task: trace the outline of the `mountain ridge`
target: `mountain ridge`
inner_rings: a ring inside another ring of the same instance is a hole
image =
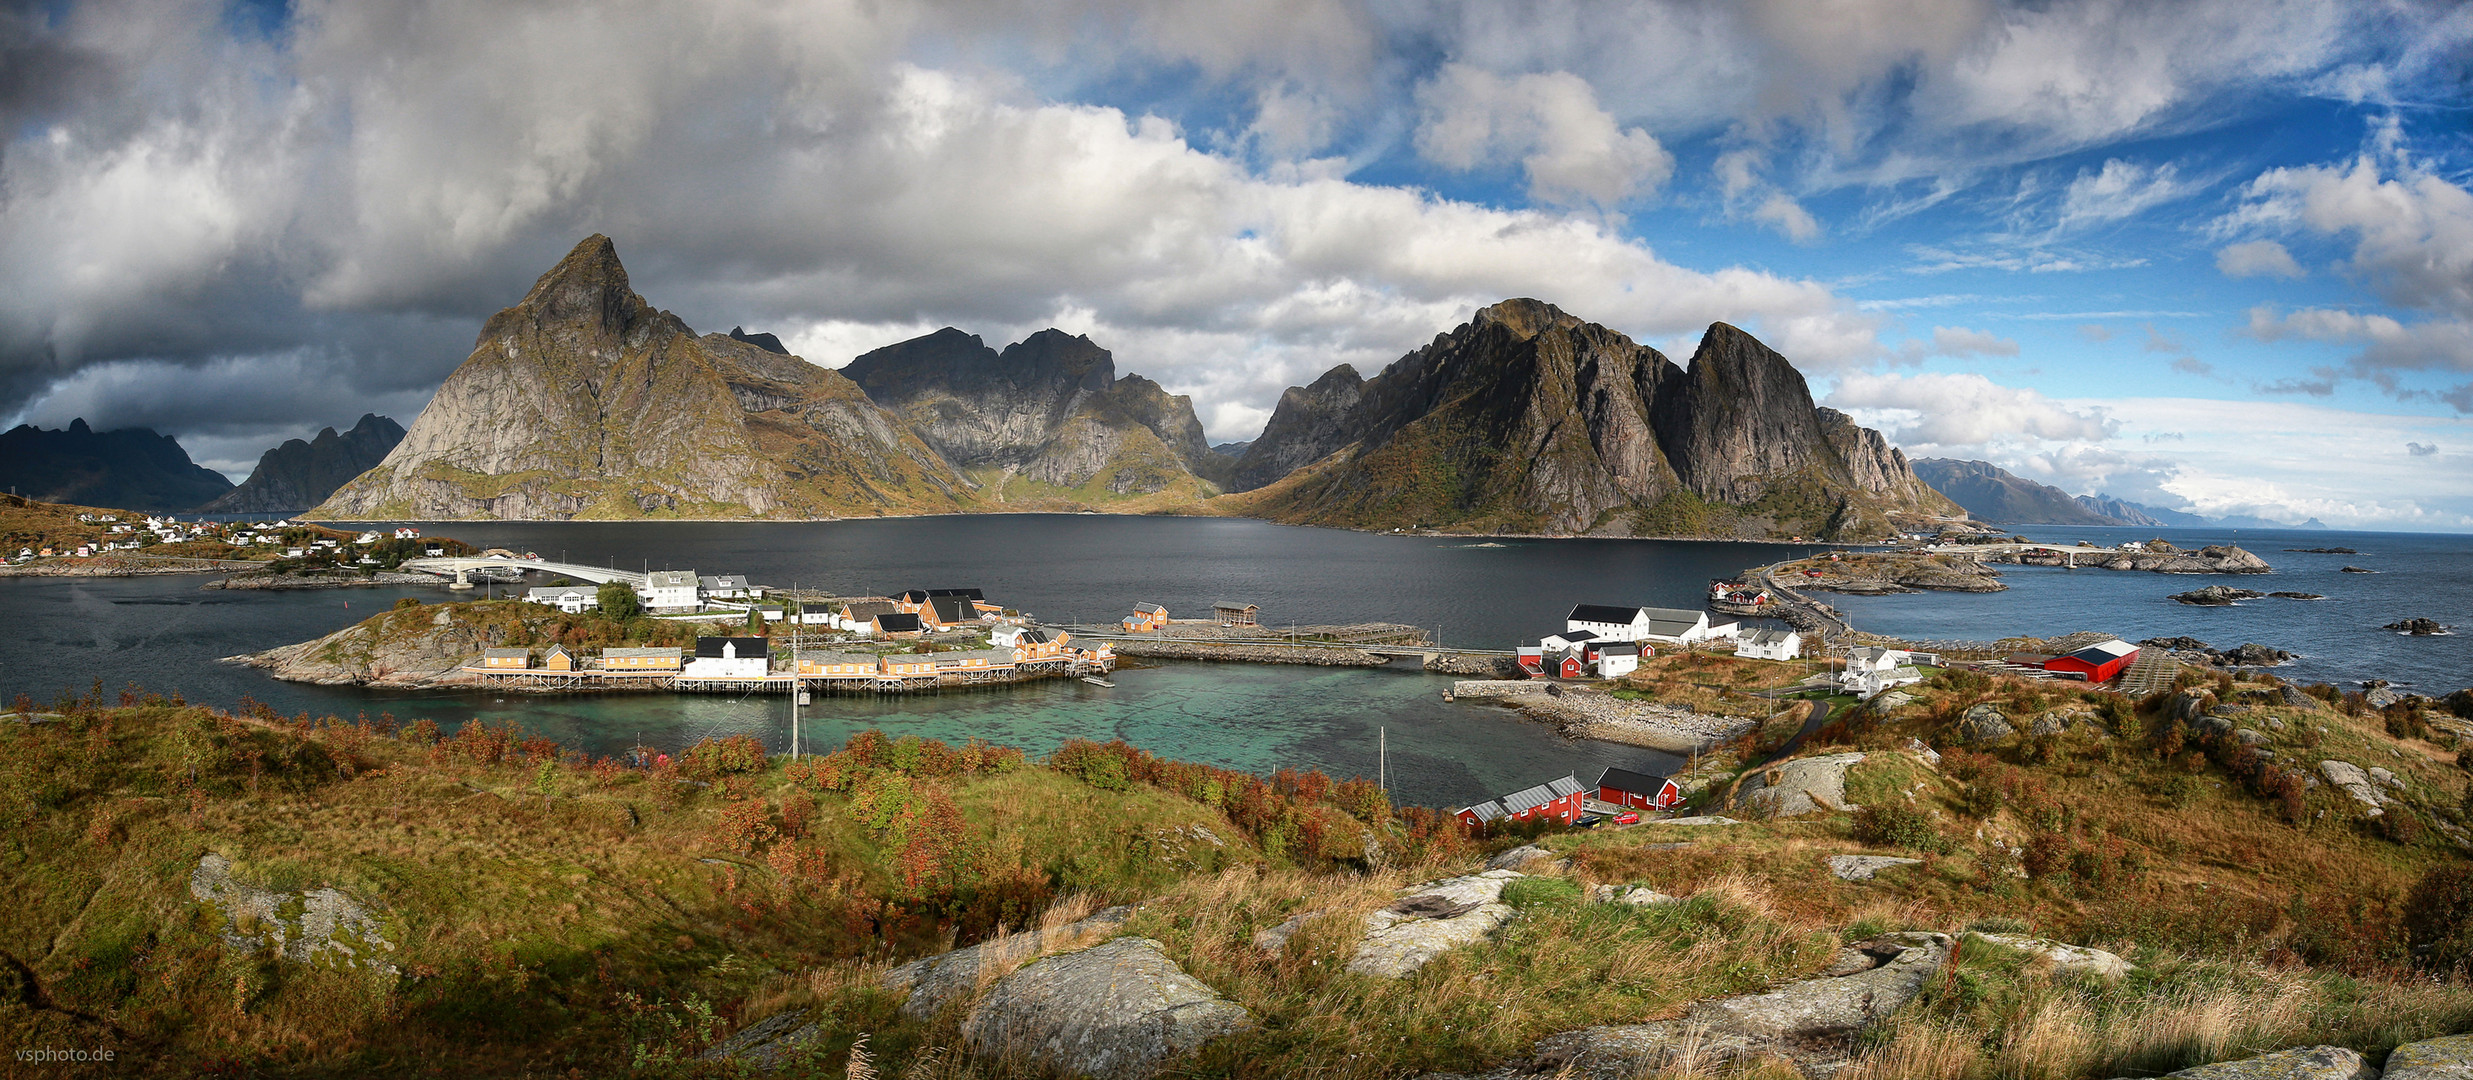
[[[143,427],[96,432],[81,416],[64,429],[42,429],[26,423],[0,434],[0,487],[42,502],[115,507],[152,513],[183,512],[224,496],[235,488],[228,477],[196,464],[175,438]]]
[[[339,435],[332,426],[324,428],[311,440],[291,439],[265,452],[248,478],[228,493],[197,508],[200,513],[290,513],[318,505],[339,488],[382,462],[405,435],[405,429],[390,418],[365,413],[348,432]]]

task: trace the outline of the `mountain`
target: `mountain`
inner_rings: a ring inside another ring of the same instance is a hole
[[[578,245],[518,302],[487,321],[469,358],[451,374],[385,461],[332,494],[310,516],[335,519],[815,517],[961,510],[975,505],[967,484],[940,457],[839,373],[725,334],[696,335],[684,322],[633,293],[611,240],[595,234]]]
[[[2168,527],[2176,523],[2158,516],[2141,505],[2106,495],[2082,495],[2074,497],[2074,501],[2087,510],[2118,524],[2141,527]],[[2175,515],[2194,519],[2196,515]]]
[[[348,433],[340,435],[331,427],[323,428],[312,441],[293,439],[265,452],[247,480],[221,497],[197,509],[207,513],[290,513],[318,505],[337,489],[383,461],[405,435],[403,427],[391,419],[365,413]]]
[[[141,427],[97,433],[80,417],[64,430],[50,430],[24,425],[0,434],[0,485],[16,494],[45,502],[111,507],[150,512],[186,511],[234,489],[227,477],[195,464],[175,439]]]
[[[1610,535],[1875,538],[1892,531],[1890,514],[1958,514],[1958,508],[1918,480],[1901,453],[1836,411],[1815,407],[1803,378],[1784,358],[1734,326],[1712,324],[1686,371],[1655,350],[1537,300],[1518,299],[1479,310],[1472,320],[1364,381],[1345,365],[1285,394],[1265,430],[1239,461],[1231,483],[1263,485],[1221,502],[1229,510],[1288,522],[1383,528],[1425,526],[1497,532]]]
[[[2139,524],[2116,519],[2086,505],[2064,490],[2018,477],[1986,462],[1945,459],[1919,459],[1912,464],[1916,475],[1964,508],[1972,516],[1992,523],[2083,525]]]
[[[840,370],[877,403],[899,415],[931,447],[981,485],[983,498],[1010,508],[1084,506],[1144,497],[1191,500],[1217,493],[1211,482],[1224,478],[1231,460],[1210,450],[1190,401],[1139,375],[1116,375],[1112,355],[1086,337],[1049,328],[997,352],[976,336],[951,327],[862,355]]]

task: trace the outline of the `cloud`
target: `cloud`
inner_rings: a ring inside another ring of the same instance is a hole
[[[2426,457],[2436,455],[2439,451],[2439,447],[2434,444],[2428,444],[2413,442],[2409,442],[2405,445],[2411,457]]]
[[[2111,438],[2118,427],[2098,410],[2069,410],[2035,390],[2005,387],[1973,373],[1894,375],[1855,372],[1841,376],[1825,402],[1882,427],[1889,438],[1903,446],[1931,449],[2056,441],[2100,441]]]
[[[2218,270],[2230,278],[2265,277],[2301,278],[2307,274],[2282,244],[2269,239],[2230,245],[2218,251],[2216,261]]]
[[[2473,318],[2473,193],[2407,157],[2392,126],[2373,132],[2381,148],[2363,153],[2347,166],[2287,167],[2267,170],[2244,188],[2244,203],[2221,221],[2218,228],[2267,227],[2351,237],[2355,246],[2347,268],[2370,283],[2389,304]]]
[[[1427,160],[1457,172],[1518,161],[1527,175],[1531,199],[1555,205],[1611,209],[1655,193],[1673,172],[1674,158],[1655,138],[1637,127],[1625,128],[1599,106],[1594,90],[1580,77],[1564,72],[1503,77],[1466,64],[1448,64],[1417,88],[1417,98],[1423,112],[1415,137],[1417,149]]]
[[[2109,342],[2114,336],[2114,331],[2110,328],[2101,324],[2090,323],[2079,325],[2078,330],[2079,336],[2085,340],[2096,343],[2102,343]]]
[[[2065,229],[2126,219],[2165,203],[2187,198],[2203,189],[2204,183],[2182,179],[2176,166],[2170,163],[2150,166],[2119,159],[2108,159],[2098,172],[2083,172],[2067,186],[2058,213],[2056,228]]]
[[[1971,356],[1996,356],[2015,357],[2021,352],[2016,342],[1990,333],[1961,327],[1935,327],[1932,335],[1933,351],[1938,354],[1956,357]]]

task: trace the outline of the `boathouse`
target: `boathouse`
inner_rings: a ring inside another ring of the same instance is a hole
[[[931,654],[937,671],[942,672],[973,670],[973,671],[1009,668],[1017,663],[1016,651],[1011,649],[988,649],[945,652]]]
[[[1584,632],[1597,638],[1610,641],[1637,641],[1649,631],[1649,619],[1644,608],[1587,604],[1579,604],[1572,609],[1567,618],[1567,632]]]
[[[2105,683],[2116,677],[2135,660],[2140,649],[2120,639],[2115,638],[2060,656],[2051,657],[2043,663],[2044,669],[2062,675],[2076,675],[2091,683]]]
[[[487,669],[529,669],[531,657],[527,648],[491,648],[483,650],[482,659],[482,666]]]
[[[1682,802],[1682,793],[1678,785],[1670,778],[1640,773],[1609,766],[1601,774],[1596,786],[1598,800],[1624,807],[1657,810],[1670,808]]]
[[[574,658],[563,644],[553,644],[543,657],[541,668],[548,671],[571,672],[576,666]]]
[[[1518,646],[1515,651],[1517,663],[1523,672],[1532,677],[1543,677],[1546,672],[1546,662],[1543,646]]]
[[[762,678],[770,674],[769,639],[761,637],[698,637],[695,658],[687,663],[681,674],[687,678],[726,679],[743,679]]]
[[[797,652],[795,660],[796,672],[802,676],[841,677],[856,677],[873,676],[879,673],[878,659],[873,655],[842,652],[809,650]]]
[[[886,654],[879,658],[881,674],[888,676],[933,676],[936,671],[935,654]]]
[[[1455,812],[1455,816],[1466,826],[1472,829],[1481,829],[1493,822],[1507,818],[1508,814],[1500,802],[1496,800],[1489,800],[1466,807]]]
[[[1736,655],[1743,658],[1777,661],[1790,661],[1798,659],[1801,654],[1802,639],[1800,634],[1789,630],[1759,629],[1739,637]]]
[[[1213,604],[1214,619],[1223,627],[1253,627],[1259,625],[1260,608],[1256,605],[1222,602]]]
[[[922,615],[915,613],[889,612],[875,615],[872,620],[874,635],[894,639],[914,639],[919,637],[923,631]]]
[[[682,661],[682,650],[675,647],[652,648],[606,648],[602,650],[603,670],[607,672],[674,673],[680,670]]]
[[[1578,820],[1583,810],[1585,792],[1574,776],[1567,776],[1503,796],[1500,802],[1511,818],[1522,821],[1553,819],[1569,824]]]
[[[836,613],[840,628],[855,631],[869,632],[873,630],[872,621],[877,615],[902,613],[900,606],[890,598],[864,598],[846,601]]]

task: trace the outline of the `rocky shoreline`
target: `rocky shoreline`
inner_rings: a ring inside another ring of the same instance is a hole
[[[232,573],[231,567],[167,565],[147,562],[131,562],[106,558],[82,560],[45,560],[14,565],[0,564],[0,577],[126,577],[183,574]]]
[[[433,574],[381,571],[367,577],[355,575],[347,577],[321,574],[243,574],[204,584],[200,589],[251,590],[298,590],[411,585],[440,586],[444,580]]]
[[[1528,718],[1554,725],[1567,737],[1635,746],[1680,755],[1692,755],[1759,728],[1757,719],[1712,715],[1662,703],[1617,699],[1601,691],[1577,688],[1566,684],[1511,681],[1464,681],[1454,685],[1454,699],[1491,700],[1518,711]]]

